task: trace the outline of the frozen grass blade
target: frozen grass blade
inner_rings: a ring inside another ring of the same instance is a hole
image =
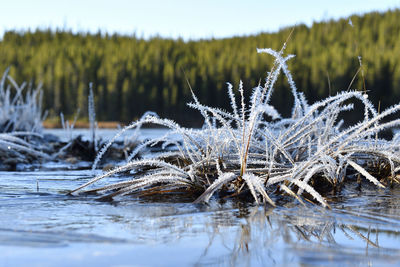
[[[377,179],[370,174],[362,167],[358,164],[351,160],[347,160],[347,163],[353,167],[356,170],[363,175],[363,176],[376,185],[382,188],[385,188]]]
[[[200,203],[205,202],[207,203],[211,197],[215,192],[217,190],[224,185],[232,181],[238,177],[233,173],[229,172],[231,173],[225,173],[219,176],[217,180],[213,181],[215,182],[209,186],[202,195],[201,195],[193,202],[196,203]]]

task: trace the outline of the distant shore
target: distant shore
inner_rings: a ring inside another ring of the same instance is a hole
[[[99,121],[101,122],[97,122],[98,128],[105,129],[115,129],[119,127],[117,126],[122,126],[126,125],[122,123],[117,121]],[[47,120],[43,122],[43,127],[48,129],[61,128],[63,127],[59,121],[53,121]],[[87,121],[77,121],[75,124],[74,128],[90,128],[90,123]]]

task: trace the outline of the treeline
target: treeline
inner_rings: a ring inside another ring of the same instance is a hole
[[[274,60],[271,56],[256,53],[256,48],[268,47],[279,50],[293,29],[287,28],[275,33],[264,33],[254,36],[192,41],[165,39],[156,37],[146,40],[133,36],[75,33],[64,31],[38,30],[34,32],[7,31],[0,43],[0,72],[11,66],[10,74],[19,82],[32,81],[35,85],[42,81],[44,92],[44,106],[53,117],[62,112],[68,116],[74,114],[79,107],[84,113],[87,109],[88,83],[94,83],[97,120],[116,120],[130,122],[148,110],[156,111],[159,115],[192,125],[199,123],[196,113],[185,105],[192,99],[187,80],[201,102],[208,105],[229,109],[229,100],[226,93],[226,82],[230,82],[237,88],[241,79],[248,92],[265,78]],[[295,26],[285,53],[296,54],[295,58],[290,61],[289,66],[299,90],[304,92],[310,102],[347,89],[360,67],[359,55],[363,66],[352,84],[353,89],[367,90],[370,98],[377,105],[380,101],[382,108],[400,101],[400,9],[382,13],[371,13],[344,19],[313,24],[311,28],[301,25]],[[283,114],[287,113],[292,101],[286,80],[281,77],[272,100]]]

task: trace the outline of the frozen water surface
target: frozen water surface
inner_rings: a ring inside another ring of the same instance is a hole
[[[260,207],[230,200],[226,202],[212,201],[207,205],[180,203],[175,200],[147,201],[127,197],[120,201],[108,202],[97,201],[95,196],[67,196],[67,192],[93,177],[90,170],[70,170],[61,164],[50,164],[40,170],[25,172],[0,172],[0,266],[176,266],[207,265],[230,266],[300,266],[355,266],[400,266],[400,189],[354,188],[345,188],[341,194],[331,201],[332,211],[310,203],[305,207],[295,202],[278,203],[278,209],[267,206]],[[147,134],[157,134],[156,130]]]

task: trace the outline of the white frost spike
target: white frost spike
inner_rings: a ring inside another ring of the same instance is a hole
[[[96,115],[95,112],[94,96],[93,91],[93,83],[89,83],[89,89],[88,106],[88,110],[90,126],[90,129],[92,137],[92,143],[94,146],[95,151],[97,152],[97,146],[95,120]]]
[[[273,206],[277,206],[275,204],[270,197],[269,197],[264,189],[264,186],[262,181],[261,178],[251,173],[246,173],[242,176],[248,186],[253,197],[257,203],[258,205],[259,203],[257,193],[260,193],[265,201],[269,203]]]
[[[194,202],[194,203],[198,203],[205,202],[207,203],[216,190],[217,190],[223,185],[235,179],[236,179],[236,175],[234,173],[230,172],[228,173],[224,173],[218,177],[218,179],[213,182],[202,195],[197,198]]]
[[[377,179],[370,174],[362,167],[358,164],[351,160],[347,160],[347,163],[350,165],[361,174],[370,181],[376,185],[382,188],[385,188],[385,186],[380,183]]]
[[[273,55],[280,65],[281,68],[284,73],[285,74],[291,89],[292,89],[292,93],[294,98],[294,105],[292,113],[294,118],[295,117],[302,116],[300,100],[298,98],[297,88],[290,72],[288,69],[286,62],[290,59],[294,57],[294,55],[289,55],[284,58],[282,57],[281,53],[275,51],[275,50],[268,48],[261,49],[257,48],[257,52],[260,53],[269,53],[267,54]]]
[[[301,188],[305,191],[309,193],[320,203],[325,207],[331,208],[330,207],[323,197],[312,187],[308,184],[302,181],[298,180],[295,179],[295,180],[290,181]]]
[[[262,112],[270,116],[273,120],[280,119],[281,117],[281,116],[277,110],[272,106],[267,104],[263,104],[261,107]]]
[[[231,101],[231,105],[235,118],[239,119],[237,108],[236,100],[233,92],[233,87],[231,83],[227,83],[228,85],[228,93]]]
[[[362,58],[363,57],[359,56],[358,55],[359,65],[362,66]]]

